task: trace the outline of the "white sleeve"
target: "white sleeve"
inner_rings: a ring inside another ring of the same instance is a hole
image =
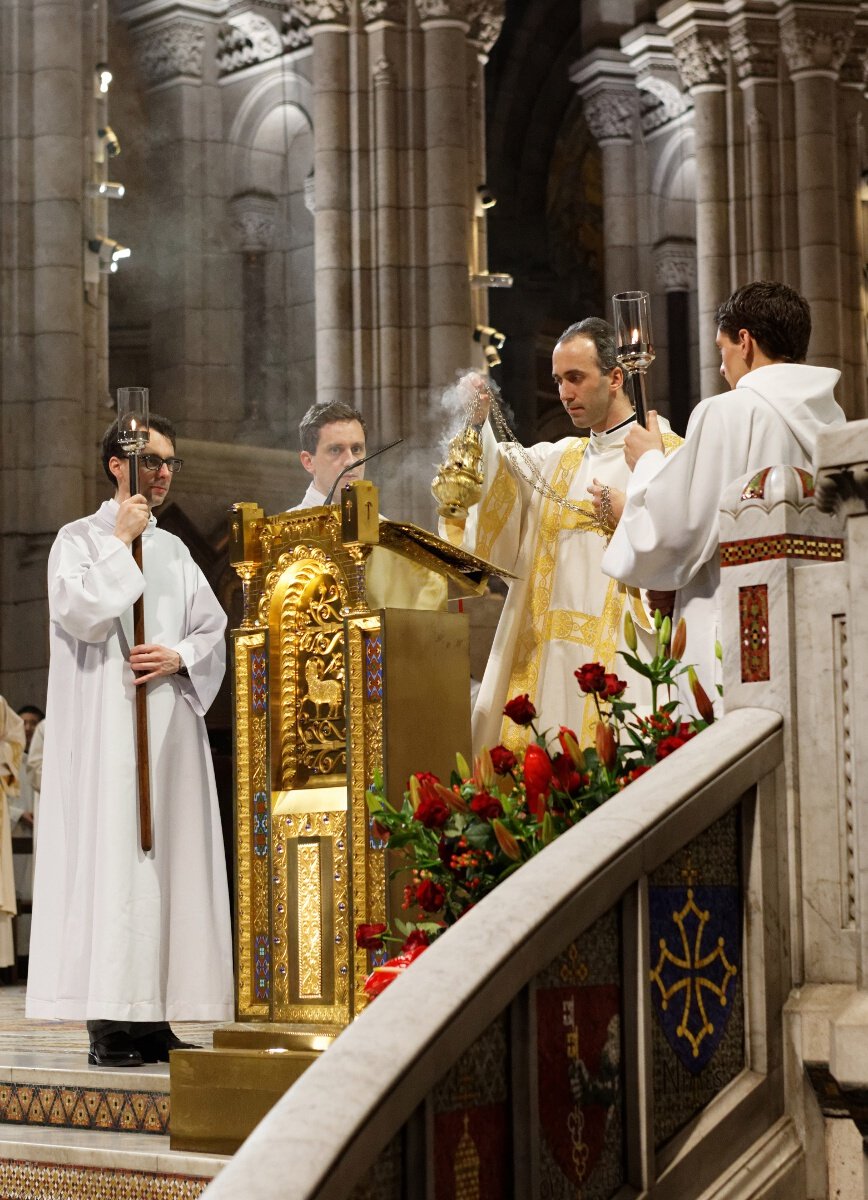
[[[144,590],[144,577],[133,560],[130,549],[119,539],[113,536],[89,538],[62,529],[52,548],[48,566],[48,594],[50,618],[72,637],[90,643],[104,642],[111,632],[115,620],[131,606]]]
[[[195,572],[195,582],[188,608],[187,633],[182,642],[172,648],[178,652],[188,673],[187,677],[176,675],[174,677],[184,697],[197,715],[204,716],[217,694],[225,672],[225,629],[228,619],[201,570],[191,561],[186,568]]]

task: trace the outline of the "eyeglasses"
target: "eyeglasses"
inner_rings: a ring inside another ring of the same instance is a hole
[[[144,453],[138,455],[140,463],[149,470],[156,472],[160,471],[164,464],[172,475],[177,473],[183,465],[183,459],[175,457],[163,458],[158,455],[150,453]]]

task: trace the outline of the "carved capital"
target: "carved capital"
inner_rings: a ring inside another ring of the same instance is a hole
[[[667,80],[649,76],[639,82],[640,119],[643,133],[647,134],[667,124],[687,111],[692,107],[692,102],[688,96]]]
[[[489,54],[500,34],[504,19],[504,0],[476,0],[471,4],[469,37],[485,55]]]
[[[868,513],[868,420],[859,420],[835,427],[821,430],[817,438],[813,461],[817,507],[823,512],[836,513],[844,517],[861,516]]]
[[[685,87],[689,89],[705,85],[725,86],[726,70],[729,53],[727,30],[710,27],[692,28],[674,39],[673,48],[679,71]]]
[[[318,25],[328,24],[347,25],[349,21],[350,11],[350,0],[295,0],[294,7],[303,21],[314,28]]]
[[[790,7],[781,16],[781,45],[791,76],[819,71],[837,75],[843,65],[854,34],[854,21],[846,19],[844,13],[830,14],[815,10]]]
[[[156,26],[143,29],[135,35],[136,57],[150,86],[154,87],[177,78],[200,79],[203,73],[203,54],[205,33],[203,25],[186,17],[178,17]]]
[[[868,24],[857,22],[849,49],[840,70],[839,79],[842,84],[863,88],[868,82]]]
[[[730,47],[739,81],[756,80],[776,80],[778,76],[780,46],[779,29],[776,21],[744,15],[735,21],[730,31]]]
[[[655,273],[658,282],[665,292],[690,291],[696,288],[696,247],[693,241],[677,239],[670,239],[656,245],[653,250]]]
[[[423,24],[429,21],[450,21],[459,22],[469,26],[473,16],[473,10],[476,6],[472,0],[415,0],[420,19]]]
[[[583,96],[584,116],[593,137],[599,142],[616,140],[625,141],[632,140],[637,112],[637,95],[635,90],[615,87],[603,87]]]
[[[261,253],[267,251],[272,245],[276,226],[277,206],[277,199],[269,193],[249,192],[233,197],[230,201],[230,222],[237,248],[245,253]]]
[[[403,24],[406,11],[406,4],[401,0],[362,0],[361,5],[362,15],[366,24],[370,24],[376,21],[385,21],[396,24]]]

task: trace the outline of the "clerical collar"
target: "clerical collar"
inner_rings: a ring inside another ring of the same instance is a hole
[[[636,422],[636,416],[634,412],[629,417],[610,428],[602,432],[598,433],[591,431],[590,437],[592,442],[599,446],[604,447],[614,442],[622,440],[625,431],[627,427]]]

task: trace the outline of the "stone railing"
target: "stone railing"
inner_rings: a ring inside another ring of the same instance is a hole
[[[804,1196],[804,1155],[793,1124],[785,1115],[782,1012],[790,988],[786,863],[780,855],[779,832],[786,816],[781,717],[767,709],[745,708],[729,714],[556,841],[465,916],[360,1016],[286,1094],[207,1191],[208,1200],[307,1200],[346,1197],[606,1197],[639,1193],[692,1200],[717,1180],[749,1178],[753,1186],[775,1179],[775,1195]]]

